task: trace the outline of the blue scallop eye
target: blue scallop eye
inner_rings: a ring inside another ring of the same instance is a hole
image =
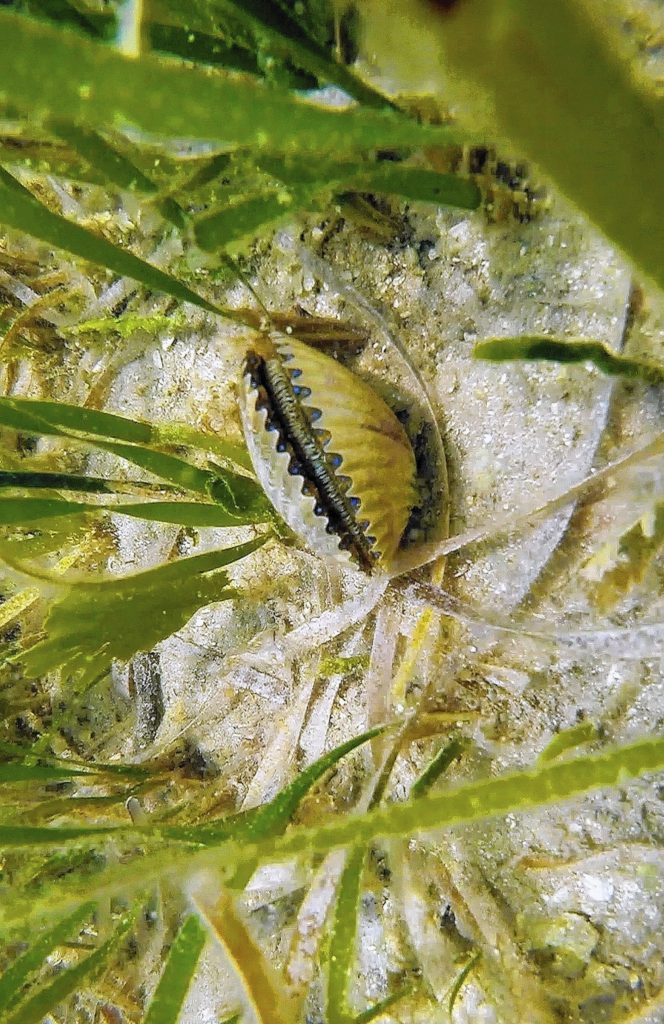
[[[310,397],[311,393],[311,389],[305,386],[293,385],[293,393],[298,396],[302,398],[306,398]]]
[[[301,376],[302,372],[303,371],[299,368],[295,367],[289,371],[290,373],[291,379],[295,379]]]
[[[319,420],[322,416],[322,411],[317,408],[313,407],[306,410],[310,422],[315,422]]]
[[[343,459],[341,455],[337,453],[330,453],[327,457],[327,461],[332,469],[337,469],[342,465]]]
[[[349,500],[350,505],[353,510],[358,510],[361,505],[361,501],[358,497],[352,496]]]

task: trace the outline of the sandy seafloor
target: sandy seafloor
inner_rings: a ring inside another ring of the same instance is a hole
[[[569,505],[523,529],[518,519],[605,465],[655,439],[662,428],[659,390],[612,380],[587,367],[473,361],[473,345],[482,338],[529,333],[595,339],[620,348],[632,283],[643,287],[643,302],[627,341],[629,354],[663,358],[664,306],[612,249],[554,194],[549,210],[533,222],[488,224],[484,215],[391,203],[401,229],[393,240],[378,240],[337,214],[288,226],[246,256],[247,275],[266,308],[286,313],[297,309],[369,327],[372,371],[389,382],[395,370],[394,338],[405,348],[430,400],[448,459],[450,534],[481,527],[489,536],[449,556],[442,585],[458,617],[433,616],[432,630],[402,688],[393,683],[410,651],[422,606],[408,591],[383,595],[381,583],[325,563],[296,543],[272,542],[232,570],[242,598],[203,609],[182,630],[132,666],[138,711],[98,754],[142,759],[186,736],[206,759],[229,806],[246,808],[265,801],[326,750],[376,723],[401,716],[420,701],[444,723],[442,735],[462,734],[472,742],[441,785],[530,767],[555,734],[586,719],[598,725],[600,744],[624,743],[659,732],[664,715],[660,566],[655,560],[642,582],[604,613],[597,608],[586,560],[652,509],[662,490],[661,467],[652,458],[609,478],[594,505]],[[443,1019],[452,982],[472,950],[482,954],[454,1006],[454,1023],[664,1022],[664,808],[660,778],[651,778],[540,811],[525,811],[403,844],[377,845],[368,862],[358,944],[360,968],[353,998],[357,1012],[384,996],[395,977],[415,977],[442,1002],[436,1018],[431,1000],[414,995],[384,1018],[405,1023]],[[19,367],[12,385],[15,393],[83,402],[94,387],[103,407],[132,417],[186,422],[240,441],[235,389],[245,332],[190,307],[190,327],[154,336],[144,333],[87,351],[77,342],[63,352],[56,394],[32,361]],[[296,987],[314,979],[305,1019],[321,1021],[319,985],[305,951],[342,867],[337,853],[310,874],[298,865],[262,870],[250,884],[244,903],[260,943]],[[206,1024],[225,1019],[243,998],[222,953],[210,944],[187,1000],[183,1021]],[[178,529],[116,517],[117,549],[109,568],[122,573],[158,564],[172,551]],[[375,767],[369,746],[341,763],[326,791],[340,810],[361,802]],[[414,741],[396,762],[388,795],[401,800],[442,740]],[[143,255],[167,266],[178,254],[174,242],[150,249],[154,223],[135,205],[123,212],[127,233],[143,237]],[[247,539],[254,531],[207,531],[183,538],[183,554]],[[134,286],[124,281],[88,301],[82,320],[108,312]],[[117,666],[111,682],[118,704],[129,701],[129,668]],[[213,296],[222,304],[249,305],[252,297],[240,283]],[[99,455],[89,457],[87,471],[101,474],[115,464]],[[164,311],[168,303],[154,295],[132,312]],[[61,190],[63,212],[77,215],[78,203]],[[156,691],[164,716],[153,714]]]
[[[489,364],[471,359],[474,343],[486,337],[527,333],[592,338],[620,347],[631,283],[630,272],[608,245],[554,198],[550,210],[533,223],[487,224],[484,215],[392,205],[404,222],[401,236],[386,245],[337,217],[300,223],[254,249],[250,261],[252,284],[269,310],[303,310],[370,326],[377,373],[395,357],[390,336],[404,345],[428,393],[445,445],[450,476],[451,535],[479,526],[491,536],[450,556],[442,584],[464,621],[444,620],[418,655],[405,693],[390,693],[390,680],[407,653],[422,605],[404,595],[380,598],[381,584],[323,562],[297,544],[273,543],[234,568],[243,598],[201,610],[182,631],[161,644],[149,667],[163,694],[164,719],[151,722],[148,698],[138,693],[140,730],[125,737],[123,756],[142,758],[185,734],[220,773],[220,784],[236,808],[261,803],[324,751],[376,722],[402,713],[428,692],[427,709],[448,718],[444,729],[470,737],[471,749],[447,774],[448,783],[530,766],[555,733],[587,717],[600,727],[603,742],[621,743],[656,732],[662,715],[661,628],[637,631],[635,626],[660,619],[657,565],[639,586],[605,615],[596,611],[583,562],[650,509],[660,489],[660,469],[652,460],[614,478],[607,499],[584,509],[571,505],[531,527],[495,534],[493,527],[541,505],[603,465],[655,438],[660,426],[660,395],[653,389],[613,382],[588,368],[538,364]],[[454,1021],[550,1021],[661,1020],[664,1008],[638,1015],[662,985],[662,918],[664,911],[663,815],[657,778],[541,811],[519,813],[373,854],[361,922],[357,1011],[385,994],[391,974],[421,970],[425,984],[443,1001],[469,949],[483,954],[454,1008]],[[134,417],[188,422],[240,439],[234,385],[240,361],[239,331],[192,311],[191,330],[134,337],[99,355],[71,358],[66,399],[81,400],[102,371],[107,382],[105,407]],[[296,981],[305,982],[311,970],[297,943],[325,904],[324,881],[339,874],[339,857],[319,868],[315,893],[302,910],[307,874],[299,868],[264,870],[251,883],[246,902],[261,942]],[[188,998],[185,1021],[212,1022],[234,1007],[240,991],[220,953],[211,948]],[[118,548],[111,568],[126,571],[156,564],[170,553],[178,529],[117,518]],[[629,341],[630,352],[660,356],[664,325],[655,296],[648,292]],[[369,749],[341,765],[329,789],[340,806],[360,797],[374,767]],[[436,749],[436,741],[417,741],[397,760],[389,795],[399,799]],[[246,531],[204,531],[184,542],[183,552],[200,551],[250,535]],[[393,1010],[393,1020],[430,1020],[431,1003],[414,998]],[[127,696],[127,670],[119,667],[113,677],[119,699]],[[370,668],[344,672],[341,658],[363,656]],[[217,300],[248,304],[247,292],[239,285]],[[27,392],[49,394],[34,377],[23,382]],[[111,463],[94,455],[88,470],[99,473]],[[307,1019],[319,1020],[315,985]],[[138,682],[147,665],[140,657],[132,670]],[[143,311],[164,306],[153,297]]]

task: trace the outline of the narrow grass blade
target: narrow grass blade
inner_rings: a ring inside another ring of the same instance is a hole
[[[122,189],[153,195],[157,192],[157,185],[139,168],[107,142],[99,133],[89,128],[79,126],[71,122],[53,118],[49,124],[52,131],[105,177],[108,182]]]
[[[126,938],[134,925],[136,914],[136,909],[122,919],[112,936],[92,953],[74,966],[63,971],[49,984],[40,989],[36,994],[21,1004],[5,1018],[5,1024],[37,1024],[69,996],[79,991],[85,983],[90,983],[106,969],[113,955],[122,941]]]
[[[282,833],[304,797],[319,780],[346,755],[385,731],[385,726],[378,726],[359,735],[339,745],[324,755],[303,771],[268,804],[259,808],[252,824],[252,833],[254,837],[266,837]]]
[[[131,504],[105,505],[106,511],[141,519],[197,528],[238,526],[255,520],[230,514],[221,504],[210,504],[186,502],[168,502],[153,501]]]
[[[232,964],[248,999],[256,1024],[288,1024],[293,1020],[281,995],[282,987],[277,976],[270,963],[256,945],[236,907],[231,896],[223,888],[218,894],[214,905],[204,905],[195,899],[194,903],[202,917],[207,923],[212,933],[218,940]]]
[[[181,230],[185,229],[187,218],[185,213],[175,200],[169,197],[158,199],[158,186],[137,166],[96,131],[59,119],[50,121],[50,126],[56,135],[68,144],[70,148],[86,161],[94,170],[95,174],[100,175],[106,184],[122,189],[139,192],[156,199],[155,206],[163,216]]]
[[[330,929],[328,964],[327,993],[327,1021],[331,1024],[348,1024],[352,1017],[349,1010],[348,995],[349,985],[355,962],[356,939],[362,876],[366,851],[365,846],[355,846],[349,852],[339,881]]]
[[[411,787],[411,798],[416,798],[424,795],[430,791],[433,786],[456,758],[461,756],[468,747],[470,742],[462,738],[455,738],[443,746]]]
[[[0,742],[0,757],[29,764],[38,759],[40,763],[66,768],[71,767],[79,768],[86,772],[115,775],[143,780],[149,773],[148,769],[141,765],[115,763],[85,762],[73,759],[66,759],[58,758],[45,752],[32,750],[16,744]]]
[[[51,606],[44,627],[47,637],[10,660],[21,662],[27,678],[35,678],[58,667],[85,687],[107,671],[113,659],[125,661],[138,651],[148,650],[184,625],[198,609],[208,604],[233,598],[237,593],[228,587],[228,578],[221,568],[250,554],[266,540],[263,536],[248,543],[188,558],[144,572],[114,580],[88,582],[68,586],[63,596]]]
[[[353,1018],[352,1019],[352,1024],[368,1024],[377,1018],[387,1014],[390,1008],[411,994],[414,989],[414,985],[408,985],[386,997]]]
[[[145,501],[137,503],[93,504],[55,499],[0,497],[0,525],[38,523],[45,519],[84,513],[108,512],[145,520],[198,528],[222,528],[247,524],[253,520],[230,514],[222,505],[190,502]]]
[[[283,833],[290,822],[302,800],[313,787],[342,757],[382,732],[384,727],[376,727],[340,745],[324,755],[302,772],[269,803],[217,821],[190,826],[163,826],[162,831],[165,837],[205,845],[216,845],[227,840],[239,843],[247,843]],[[236,889],[243,888],[255,870],[257,864],[249,858],[243,858],[241,864],[237,865],[228,883],[229,887]]]
[[[245,837],[253,842],[283,833],[291,820],[302,800],[318,781],[344,756],[384,731],[384,727],[376,727],[338,746],[324,755],[302,772],[269,803],[255,809],[249,818],[237,822],[236,827],[227,829],[228,838],[237,841]],[[256,867],[256,863],[246,857],[228,882],[229,887],[242,888],[248,882]]]
[[[190,289],[180,281],[83,227],[50,210],[0,166],[0,222],[83,259],[104,267],[121,276],[126,276],[138,281],[148,289],[164,292],[182,301],[191,303],[209,312],[225,316],[225,311],[209,302]],[[3,12],[0,10],[0,34],[3,27]]]
[[[33,973],[40,969],[46,957],[66,941],[77,935],[83,924],[94,912],[94,903],[86,903],[67,916],[54,927],[40,935],[33,944],[6,969],[0,978],[0,1014],[18,1002],[23,988]]]
[[[125,493],[129,490],[143,489],[156,490],[158,485],[148,484],[142,481],[122,481],[96,477],[81,476],[72,474],[30,471],[0,471],[0,489],[8,488],[17,489],[51,489],[71,491],[83,493],[106,494]],[[168,485],[161,485],[164,489]]]
[[[156,989],[143,1019],[143,1024],[177,1024],[181,1008],[193,977],[201,954],[207,938],[207,932],[196,914],[191,914],[182,924],[173,942]]]
[[[544,763],[554,760],[567,751],[576,747],[593,741],[598,738],[598,728],[592,721],[586,720],[556,734],[540,754],[537,763]]]
[[[0,764],[0,784],[6,783],[29,782],[40,784],[52,781],[69,779],[83,775],[90,775],[91,773],[75,768],[69,769],[62,767],[48,766],[32,764]]]
[[[216,849],[191,849],[192,840],[184,837],[180,845],[156,846],[142,858],[132,880],[134,888],[180,871],[188,873],[211,865],[216,869],[235,870],[240,855],[262,863],[285,861],[297,856],[307,857],[341,847],[364,844],[381,837],[403,837],[564,801],[597,789],[626,785],[631,779],[664,769],[664,738],[647,739],[632,744],[484,781],[467,784],[447,792],[378,808],[364,814],[333,821],[314,828],[295,827],[286,834],[253,843],[245,836],[240,845],[224,835]],[[172,840],[161,827],[143,827],[104,829],[1,827],[0,845],[55,845],[69,857],[73,854],[63,846],[71,839],[79,845],[82,838],[113,833],[115,840],[124,837],[135,844],[137,835],[153,834]],[[10,899],[1,907],[5,924],[8,928],[67,910],[90,892],[89,880],[72,874],[58,885],[58,902],[38,900],[27,910],[24,901]],[[127,864],[107,869],[96,878],[105,893],[126,892],[128,884]]]
[[[285,860],[300,854],[325,853],[337,847],[369,842],[379,837],[403,837],[508,813],[512,813],[568,799],[595,789],[625,784],[629,779],[664,769],[664,737],[643,739],[632,744],[561,762],[555,762],[496,778],[467,784],[406,802],[376,808],[364,814],[309,829],[294,829],[285,835],[257,843],[254,850],[245,849],[245,856],[256,856],[260,861]]]
[[[111,826],[54,826],[0,825],[0,845],[10,848],[18,848],[36,846],[42,846],[46,848],[60,848],[69,841],[78,842],[89,840],[97,840],[102,837],[117,833],[119,828]]]
[[[448,1000],[448,1011],[451,1017],[456,1001],[462,988],[471,972],[481,957],[481,951],[477,950],[472,954],[467,962],[459,973],[452,986]]]
[[[366,152],[377,146],[415,147],[460,140],[464,136],[455,129],[419,124],[400,114],[363,109],[333,110],[299,98],[275,87],[267,89],[259,82],[223,74],[209,75],[207,70],[189,67],[150,54],[134,60],[96,42],[10,12],[0,10],[0,36],[3,40],[5,58],[0,65],[0,91],[20,108],[44,111],[80,124],[98,127],[125,121],[148,131],[183,138],[197,138],[279,152],[296,149],[318,153]]]
[[[192,445],[199,441],[214,450],[214,442],[206,443],[206,435],[190,429],[184,432],[172,427],[162,427],[108,413],[63,403],[0,397],[0,423],[13,429],[38,435],[53,435],[91,444],[110,452],[137,465],[173,485],[212,498],[239,522],[265,522],[272,514],[262,489],[254,480],[226,469],[205,470],[175,456],[146,447],[146,444],[171,444],[184,441]],[[228,449],[222,445],[220,454]],[[237,450],[230,446],[231,455]]]
[[[212,8],[193,2],[193,9],[200,12],[199,17],[210,19],[210,28],[214,28],[214,21],[218,11],[225,10],[234,16],[238,23],[251,31],[261,47],[282,58],[289,58],[297,66],[309,72],[321,83],[338,85],[363,105],[384,108],[393,105],[388,98],[363,81],[344,65],[333,61],[328,52],[305,32],[299,23],[278,5],[260,0],[219,0]],[[175,5],[167,0],[157,0],[156,13],[162,8],[172,9]]]
[[[358,169],[355,177],[349,177],[349,187],[360,191],[381,193],[399,196],[410,201],[424,202],[464,209],[477,209],[481,202],[481,193],[475,182],[470,179],[455,175],[438,173],[431,170],[395,163],[384,162],[364,170]]]
[[[664,383],[664,364],[629,357],[616,354],[603,344],[595,341],[562,341],[542,336],[520,336],[522,337],[489,339],[476,345],[473,351],[473,357],[493,361],[518,360],[543,360],[564,363],[592,363],[604,374],[640,380],[651,385],[660,385]]]

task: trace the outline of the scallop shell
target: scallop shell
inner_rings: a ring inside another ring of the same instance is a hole
[[[247,446],[258,478],[275,508],[296,534],[316,553],[348,563],[354,561],[365,571],[388,571],[401,541],[417,497],[415,457],[408,436],[393,412],[371,387],[336,360],[288,336],[272,334],[266,347],[248,353],[240,388],[240,405]]]

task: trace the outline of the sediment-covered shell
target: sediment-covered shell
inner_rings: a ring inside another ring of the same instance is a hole
[[[379,570],[387,571],[403,536],[416,496],[416,462],[409,439],[394,413],[367,383],[329,356],[285,335],[270,335],[269,343],[247,353],[240,389],[240,405],[247,444],[257,476],[276,509],[292,529],[315,553],[344,561],[352,560],[366,571]]]

